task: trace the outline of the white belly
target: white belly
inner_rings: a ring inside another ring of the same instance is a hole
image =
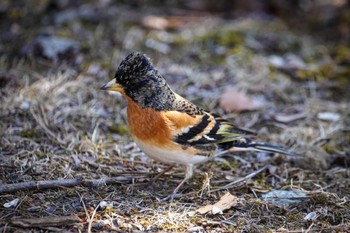
[[[149,145],[141,142],[135,138],[134,139],[136,143],[143,152],[151,158],[155,160],[163,163],[170,164],[195,165],[203,163],[209,160],[211,158],[210,157],[198,155],[194,155],[183,153],[176,152],[165,149],[162,149],[155,147]]]

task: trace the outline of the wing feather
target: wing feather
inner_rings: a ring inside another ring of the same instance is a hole
[[[205,112],[201,115],[192,116],[186,113],[175,111],[168,111],[163,114],[173,128],[173,132],[175,132],[173,136],[174,141],[180,144],[185,145],[190,145],[194,146],[199,145],[214,144],[218,144],[230,142],[239,140],[246,135],[251,135],[255,133],[245,130],[238,128],[233,125],[228,121],[216,115]]]
[[[173,111],[168,111],[163,113],[168,125],[172,128],[172,140],[185,148],[191,147],[195,149],[197,154],[212,156],[215,150],[219,149],[222,151],[227,151],[233,148],[240,150],[238,151],[251,150],[264,151],[269,152],[280,153],[288,155],[296,155],[277,145],[262,143],[257,143],[245,136],[254,135],[256,134],[250,131],[238,128],[233,125],[228,121],[221,117],[204,111],[202,114],[195,115],[191,115],[185,112]]]

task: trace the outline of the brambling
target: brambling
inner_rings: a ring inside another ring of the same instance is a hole
[[[170,165],[179,164],[185,166],[186,170],[185,177],[169,197],[173,198],[183,184],[193,176],[193,171],[195,166],[206,162],[221,154],[242,151],[263,151],[291,155],[295,155],[279,146],[263,143],[258,143],[248,138],[255,133],[235,127],[235,126],[228,121],[217,115],[208,112],[197,106],[179,95],[172,90],[157,69],[151,64],[150,59],[143,54],[135,52],[130,54],[122,61],[117,70],[114,79],[104,85],[101,89],[119,92],[127,99],[128,105],[127,109],[128,123],[131,135],[136,143],[143,152],[153,159]]]

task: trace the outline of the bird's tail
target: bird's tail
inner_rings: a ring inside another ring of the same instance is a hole
[[[283,154],[290,156],[299,156],[299,154],[292,152],[291,153],[288,149],[278,145],[276,145],[265,143],[261,143],[255,142],[247,138],[244,138],[244,140],[237,142],[231,142],[229,149],[227,144],[225,145],[228,150],[233,152],[236,151],[260,151]]]
[[[283,147],[278,145],[274,145],[265,143],[261,143],[251,142],[249,146],[251,148],[253,148],[258,151],[262,151],[276,153],[282,154],[290,156],[298,156],[298,154],[291,152],[287,149]]]

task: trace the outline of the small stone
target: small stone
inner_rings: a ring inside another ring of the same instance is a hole
[[[19,201],[19,199],[17,198],[15,199],[14,199],[11,201],[3,204],[3,205],[5,208],[16,207]]]
[[[316,212],[311,212],[307,214],[304,218],[304,220],[309,221],[315,221],[317,219],[317,215]]]
[[[328,121],[333,121],[331,122],[338,121],[341,117],[338,113],[330,112],[320,112],[319,114],[318,112],[317,118],[321,120]]]

